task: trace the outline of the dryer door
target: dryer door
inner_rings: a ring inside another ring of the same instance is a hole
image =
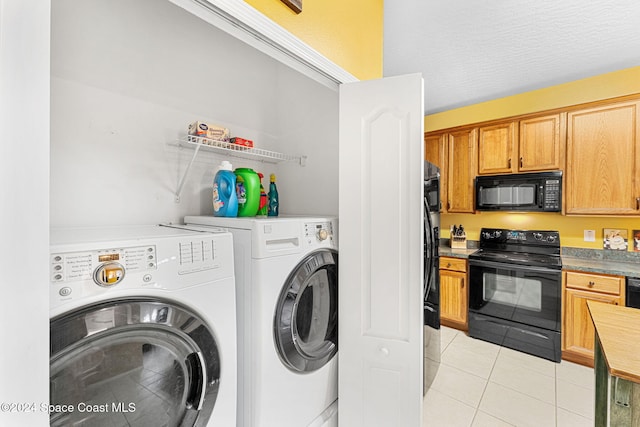
[[[212,332],[200,318],[182,306],[159,300],[117,300],[81,309],[52,319],[50,325],[51,342],[50,361],[50,426],[89,425],[130,425],[205,426],[212,413],[219,388],[220,368],[219,352]]]
[[[336,251],[326,249],[311,253],[303,259],[289,275],[281,291],[276,308],[274,323],[274,337],[279,357],[287,368],[295,372],[310,372],[321,368],[336,354],[338,347],[338,255]]]

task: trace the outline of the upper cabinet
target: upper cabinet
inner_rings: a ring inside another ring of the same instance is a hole
[[[474,213],[474,180],[477,173],[477,134],[477,128],[472,128],[447,133],[433,134],[426,135],[424,139],[425,145],[425,159],[440,167],[441,179],[441,211],[452,213]]]
[[[567,163],[565,193],[566,214],[638,215],[640,210],[640,101],[629,101],[568,112],[567,127]]]
[[[564,114],[549,115],[484,126],[479,128],[478,150],[478,174],[502,174],[563,169],[563,162],[564,140],[562,131]]]
[[[566,113],[561,113],[525,119],[519,121],[519,158],[517,163],[518,171],[523,172],[564,169],[565,131]]]
[[[447,196],[446,207],[448,213],[474,213],[474,181],[477,169],[477,138],[478,132],[477,128],[455,132],[448,134]]]
[[[517,133],[518,131],[517,122],[509,122],[479,128],[478,149],[478,174],[498,174],[511,173],[516,171],[514,159],[517,155]]]
[[[447,174],[448,154],[448,134],[439,134],[437,135],[433,135],[425,136],[424,140],[425,150],[425,160],[426,160],[434,164],[440,168],[440,209],[442,213],[446,211],[447,192],[448,178]]]

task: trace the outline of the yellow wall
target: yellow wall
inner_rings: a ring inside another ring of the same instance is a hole
[[[640,93],[640,66],[566,83],[498,99],[480,103],[426,116],[424,120],[426,132],[430,131],[479,122],[574,105],[604,99],[636,93]]]
[[[482,227],[490,227],[511,229],[548,230],[556,230],[560,232],[562,246],[603,249],[603,228],[612,228],[628,230],[629,242],[629,250],[633,250],[632,245],[632,230],[640,230],[640,218],[602,217],[577,217],[551,213],[514,213],[480,212],[475,214],[442,214],[441,219],[441,237],[446,238],[450,237],[449,229],[451,225],[463,225],[466,231],[468,240],[479,240],[479,232]],[[584,242],[584,230],[595,230],[596,242]]]
[[[429,131],[500,118],[567,106],[619,96],[640,93],[640,66],[622,70],[543,89],[494,100],[431,115],[425,117],[425,130]],[[566,246],[603,249],[603,228],[616,228],[628,230],[629,240],[629,250],[632,250],[631,237],[631,230],[640,230],[640,218],[616,217],[580,217],[549,213],[510,213],[480,212],[475,214],[443,214],[441,220],[441,237],[449,238],[449,227],[454,224],[458,225],[463,224],[467,232],[467,239],[478,240],[480,227],[491,227],[513,229],[525,229],[556,230],[560,231],[562,245]],[[596,230],[596,242],[584,242],[583,238],[585,229]]]
[[[382,77],[383,55],[383,0],[302,0],[303,9],[299,15],[295,13],[279,0],[244,0],[250,5],[287,30],[360,80],[376,79]]]

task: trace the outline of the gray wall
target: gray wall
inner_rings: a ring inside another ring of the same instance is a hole
[[[51,81],[51,225],[113,225],[179,222],[188,214],[211,214],[211,183],[220,160],[229,159],[234,167],[251,167],[265,174],[265,188],[270,173],[277,174],[282,214],[337,214],[338,168],[338,94],[242,43],[170,3],[147,0],[91,0],[87,1],[57,0],[52,6]],[[180,204],[174,201],[175,192],[193,153],[193,149],[178,147],[177,140],[186,134],[187,125],[196,119],[228,127],[232,134],[254,140],[256,147],[284,153],[307,156],[306,167],[294,162],[271,164],[231,157],[209,151],[198,154],[183,189]]]

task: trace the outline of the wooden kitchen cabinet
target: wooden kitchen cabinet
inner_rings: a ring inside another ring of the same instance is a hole
[[[425,160],[435,164],[440,167],[441,179],[441,212],[458,213],[473,213],[475,208],[474,201],[474,180],[477,173],[477,128],[471,128],[448,133],[425,135]]]
[[[465,259],[449,257],[440,257],[440,315],[441,323],[446,326],[462,330],[468,330],[468,291],[467,262]]]
[[[566,113],[558,113],[485,126],[479,128],[478,153],[478,174],[502,174],[563,169],[563,165],[565,141],[563,130]]]
[[[562,353],[563,359],[594,367],[594,350],[595,330],[587,306],[587,301],[598,301],[610,304],[624,305],[624,277],[569,271],[564,271],[563,276]]]
[[[448,140],[447,188],[446,211],[450,213],[475,213],[475,207],[474,180],[477,173],[477,128],[449,133]]]
[[[517,164],[518,172],[528,172],[550,170],[560,170],[564,169],[564,156],[566,141],[566,113],[561,113],[520,120],[519,125],[519,156]]]
[[[478,174],[503,174],[516,172],[515,158],[517,154],[518,122],[508,122],[479,128],[478,149]]]
[[[424,140],[425,148],[425,160],[426,160],[434,164],[440,168],[440,212],[446,212],[447,190],[448,179],[446,171],[447,171],[448,153],[448,134],[439,134],[435,135],[425,136]]]
[[[640,215],[640,101],[630,101],[610,104],[569,112],[567,120],[567,165],[565,181],[565,214],[608,215]]]

